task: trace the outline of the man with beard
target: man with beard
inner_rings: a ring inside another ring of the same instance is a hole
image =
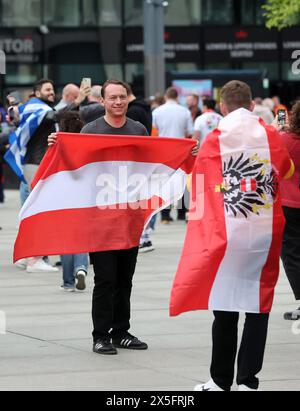
[[[24,122],[21,121],[21,141],[25,141],[21,154],[25,155],[23,166],[23,171],[24,177],[29,187],[40,164],[48,148],[47,138],[49,134],[58,130],[58,123],[61,113],[79,107],[89,93],[91,89],[83,85],[80,89],[79,94],[75,101],[71,106],[67,106],[57,113],[54,109],[55,97],[54,85],[52,81],[47,79],[43,79],[34,84],[34,94],[33,98],[29,100],[24,111]],[[18,262],[18,267],[26,269],[28,273],[45,272],[55,272],[59,270],[55,267],[53,267],[41,257],[34,257],[30,259]],[[28,114],[25,113],[28,109]]]
[[[44,109],[46,113],[37,129],[28,142],[24,165],[24,175],[27,182],[30,185],[35,173],[47,150],[48,146],[47,141],[48,135],[57,130],[57,124],[59,120],[59,113],[63,111],[70,110],[68,106],[59,112],[54,111],[55,96],[54,85],[52,81],[47,79],[43,79],[34,84],[34,92],[35,98],[43,104],[44,102]],[[89,93],[90,89],[86,87],[81,87],[79,94],[71,108],[73,110],[75,106],[79,107]]]

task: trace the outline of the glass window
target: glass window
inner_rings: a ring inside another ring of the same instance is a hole
[[[255,24],[260,25],[265,25],[266,19],[264,15],[265,11],[262,7],[262,6],[266,4],[266,0],[256,0],[256,15]]]
[[[96,26],[97,22],[97,5],[95,1],[96,0],[84,0],[82,3],[82,21],[84,26]]]
[[[279,80],[279,63],[277,62],[244,62],[241,66],[245,69],[256,69],[267,70],[267,75],[270,80]]]
[[[136,64],[126,64],[126,70],[125,77],[125,81],[132,84],[133,83],[134,83],[136,77],[140,77],[144,78],[145,71],[144,70],[144,64],[142,63],[138,63]]]
[[[106,77],[102,79],[102,85],[106,80],[111,79],[116,79],[123,80],[123,72],[121,64],[105,64],[103,65],[104,69],[104,72]]]
[[[229,25],[233,24],[234,20],[234,15],[233,0],[201,0],[202,8],[202,19],[203,23],[207,24],[218,25]]]
[[[16,27],[41,26],[41,5],[40,0],[21,0],[23,1],[15,0],[2,0],[2,25],[6,27]]]
[[[62,87],[67,84],[71,82],[79,85],[83,77],[90,77],[93,84],[102,84],[108,79],[116,76],[122,80],[122,70],[121,65],[88,64],[56,64],[49,66],[49,77],[55,79],[55,83],[58,88]]]
[[[142,26],[143,24],[143,2],[139,0],[124,0],[126,1],[125,6],[125,24],[128,26]]]
[[[292,67],[293,63],[291,62],[284,62],[282,68],[283,66],[283,80],[288,81],[300,81],[300,76],[294,72],[293,71]]]
[[[191,25],[199,25],[201,21],[201,6],[199,0],[169,0],[169,6],[165,8],[166,14],[165,23],[170,26],[174,25],[178,26]]]
[[[264,0],[241,0],[241,23],[247,25],[265,25],[265,19],[264,14],[265,10],[261,7],[267,2]]]
[[[49,25],[58,27],[62,26],[67,27],[76,27],[80,25],[80,15],[79,0],[45,0],[44,3],[44,22]]]
[[[247,25],[253,25],[255,20],[255,13],[254,9],[255,3],[253,0],[242,0],[241,3],[241,23]]]
[[[100,26],[118,26],[122,25],[122,5],[121,0],[98,0],[99,20],[98,22]],[[126,8],[128,0],[125,0],[126,4]]]
[[[201,21],[201,6],[199,0],[169,0],[169,5],[165,9],[165,24],[168,26],[176,26],[199,25]],[[127,26],[143,26],[143,1],[139,0],[125,0],[125,21]]]
[[[5,81],[6,85],[15,85],[13,86],[22,85],[31,85],[35,83],[39,79],[42,77],[42,69],[41,65],[37,64],[7,64],[7,73],[5,77]]]

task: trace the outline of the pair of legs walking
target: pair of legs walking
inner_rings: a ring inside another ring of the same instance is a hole
[[[76,284],[76,277],[78,281],[77,285],[77,289],[83,291],[85,288],[85,277],[87,276],[88,268],[88,254],[77,254],[75,255],[65,255],[61,256],[61,259],[63,271],[63,284],[62,289],[67,290],[65,291],[71,290],[69,291],[75,290]]]
[[[57,267],[53,267],[50,263],[49,259],[41,256],[36,256],[31,258],[22,260],[16,263],[18,267],[24,269],[29,273],[52,272],[57,272],[59,271]],[[24,176],[27,183],[21,182],[20,187],[20,193],[21,205],[23,206],[28,198],[30,194],[31,188],[31,184],[39,166],[32,164],[25,164],[23,170],[24,168]]]
[[[230,391],[232,385],[234,380],[235,362],[238,349],[238,331],[239,313],[225,312],[214,311],[215,320],[213,326],[213,349],[211,369],[211,376],[214,382],[224,391]],[[269,314],[246,314],[246,319],[241,343],[238,355],[238,364],[237,383],[239,386],[244,385],[253,390],[258,390],[259,382],[257,375],[262,369],[268,330]]]

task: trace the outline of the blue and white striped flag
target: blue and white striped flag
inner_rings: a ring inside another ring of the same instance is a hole
[[[23,167],[25,158],[27,151],[27,147],[28,143],[39,127],[47,113],[53,109],[42,101],[36,98],[33,98],[27,103],[19,108],[20,116],[20,124],[17,130],[10,135],[10,148],[5,155],[4,158],[19,178],[24,182],[26,182],[23,172]]]

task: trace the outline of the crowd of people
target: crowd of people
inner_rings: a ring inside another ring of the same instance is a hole
[[[278,96],[271,99],[252,98],[250,89],[237,82],[222,92],[220,105],[212,99],[195,94],[187,95],[185,107],[180,103],[178,91],[173,87],[146,100],[137,96],[128,84],[113,79],[102,85],[89,86],[84,81],[79,87],[74,84],[67,84],[62,92],[61,99],[57,104],[54,83],[48,79],[42,79],[34,85],[33,91],[25,105],[17,91],[9,94],[5,105],[0,105],[0,203],[4,202],[3,183],[3,155],[13,143],[10,139],[11,132],[23,132],[28,126],[28,138],[22,160],[23,164],[20,190],[22,205],[30,194],[32,180],[49,146],[55,144],[58,130],[73,133],[164,137],[195,140],[194,157],[198,154],[199,147],[205,147],[207,140],[223,121],[237,111],[242,109],[255,116],[255,120],[276,129],[294,164],[295,174],[281,183],[283,208],[286,220],[281,257],[296,300],[300,299],[300,101],[294,104],[291,111],[281,104]],[[90,255],[95,274],[95,286],[93,296],[93,349],[96,354],[117,355],[117,348],[140,350],[146,350],[149,346],[130,333],[130,300],[134,273],[138,254],[155,250],[151,238],[151,231],[155,229],[156,218],[153,218],[142,235],[140,247],[133,249],[94,253]],[[213,335],[213,356],[210,382],[196,388],[201,391],[227,391],[231,388],[233,376],[233,366],[237,351],[236,331],[239,314],[215,311],[215,319]],[[268,313],[248,313],[242,345],[240,350],[238,383],[242,390],[257,390],[259,383],[256,376],[262,367],[268,322]],[[62,290],[68,292],[85,291],[89,263],[87,254],[62,256],[63,279]],[[44,272],[57,272],[58,268],[51,265],[46,256],[37,256],[17,262],[18,267],[24,269],[29,273]],[[177,220],[187,221],[189,190],[178,206]],[[161,222],[167,225],[172,223],[171,208],[161,211]],[[285,313],[285,319],[300,320],[300,307],[293,312]],[[279,110],[287,111],[285,124],[279,124],[278,119]],[[243,130],[251,135],[252,130]],[[249,350],[249,344],[256,349]]]
[[[195,94],[186,95],[185,107],[180,104],[177,90],[171,87],[164,93],[159,93],[147,99],[136,97],[131,89],[129,98],[128,117],[140,122],[146,127],[149,135],[156,136],[188,138],[194,138],[202,143],[207,135],[217,126],[222,116],[215,100]],[[101,93],[102,85],[96,85],[90,88],[83,84],[80,87],[74,84],[68,84],[62,89],[60,101],[55,105],[56,97],[54,90],[54,84],[49,80],[51,87],[48,91],[45,87],[48,81],[46,78],[46,83],[42,84],[43,92],[39,95],[57,114],[49,114],[53,119],[54,123],[58,122],[57,113],[75,110],[79,110],[81,119],[85,125],[106,114]],[[0,99],[0,204],[4,202],[4,188],[3,157],[9,145],[9,134],[18,127],[19,115],[18,108],[33,96],[38,97],[39,93],[35,86],[32,93],[26,98],[21,99],[21,94],[17,91],[13,91],[8,94],[4,104]],[[264,120],[266,124],[272,124],[280,109],[287,110],[287,107],[281,104],[279,97],[275,97],[263,99],[259,97],[255,98],[255,104],[254,113]],[[28,187],[21,185],[22,205],[26,199],[28,194]],[[186,209],[183,202],[179,212],[179,219],[185,219]],[[167,224],[172,221],[167,210],[163,215],[163,222]],[[177,119],[176,115],[178,111],[186,115],[184,120]],[[156,116],[160,116],[160,122],[159,127],[155,121]],[[39,131],[44,135],[46,130],[42,127]],[[40,141],[39,132],[34,138]],[[168,122],[168,116],[173,118],[173,122]],[[35,146],[35,142],[31,140],[30,145]],[[171,107],[172,101],[176,103]],[[151,115],[155,112],[154,119]],[[149,248],[153,249],[152,244]]]

